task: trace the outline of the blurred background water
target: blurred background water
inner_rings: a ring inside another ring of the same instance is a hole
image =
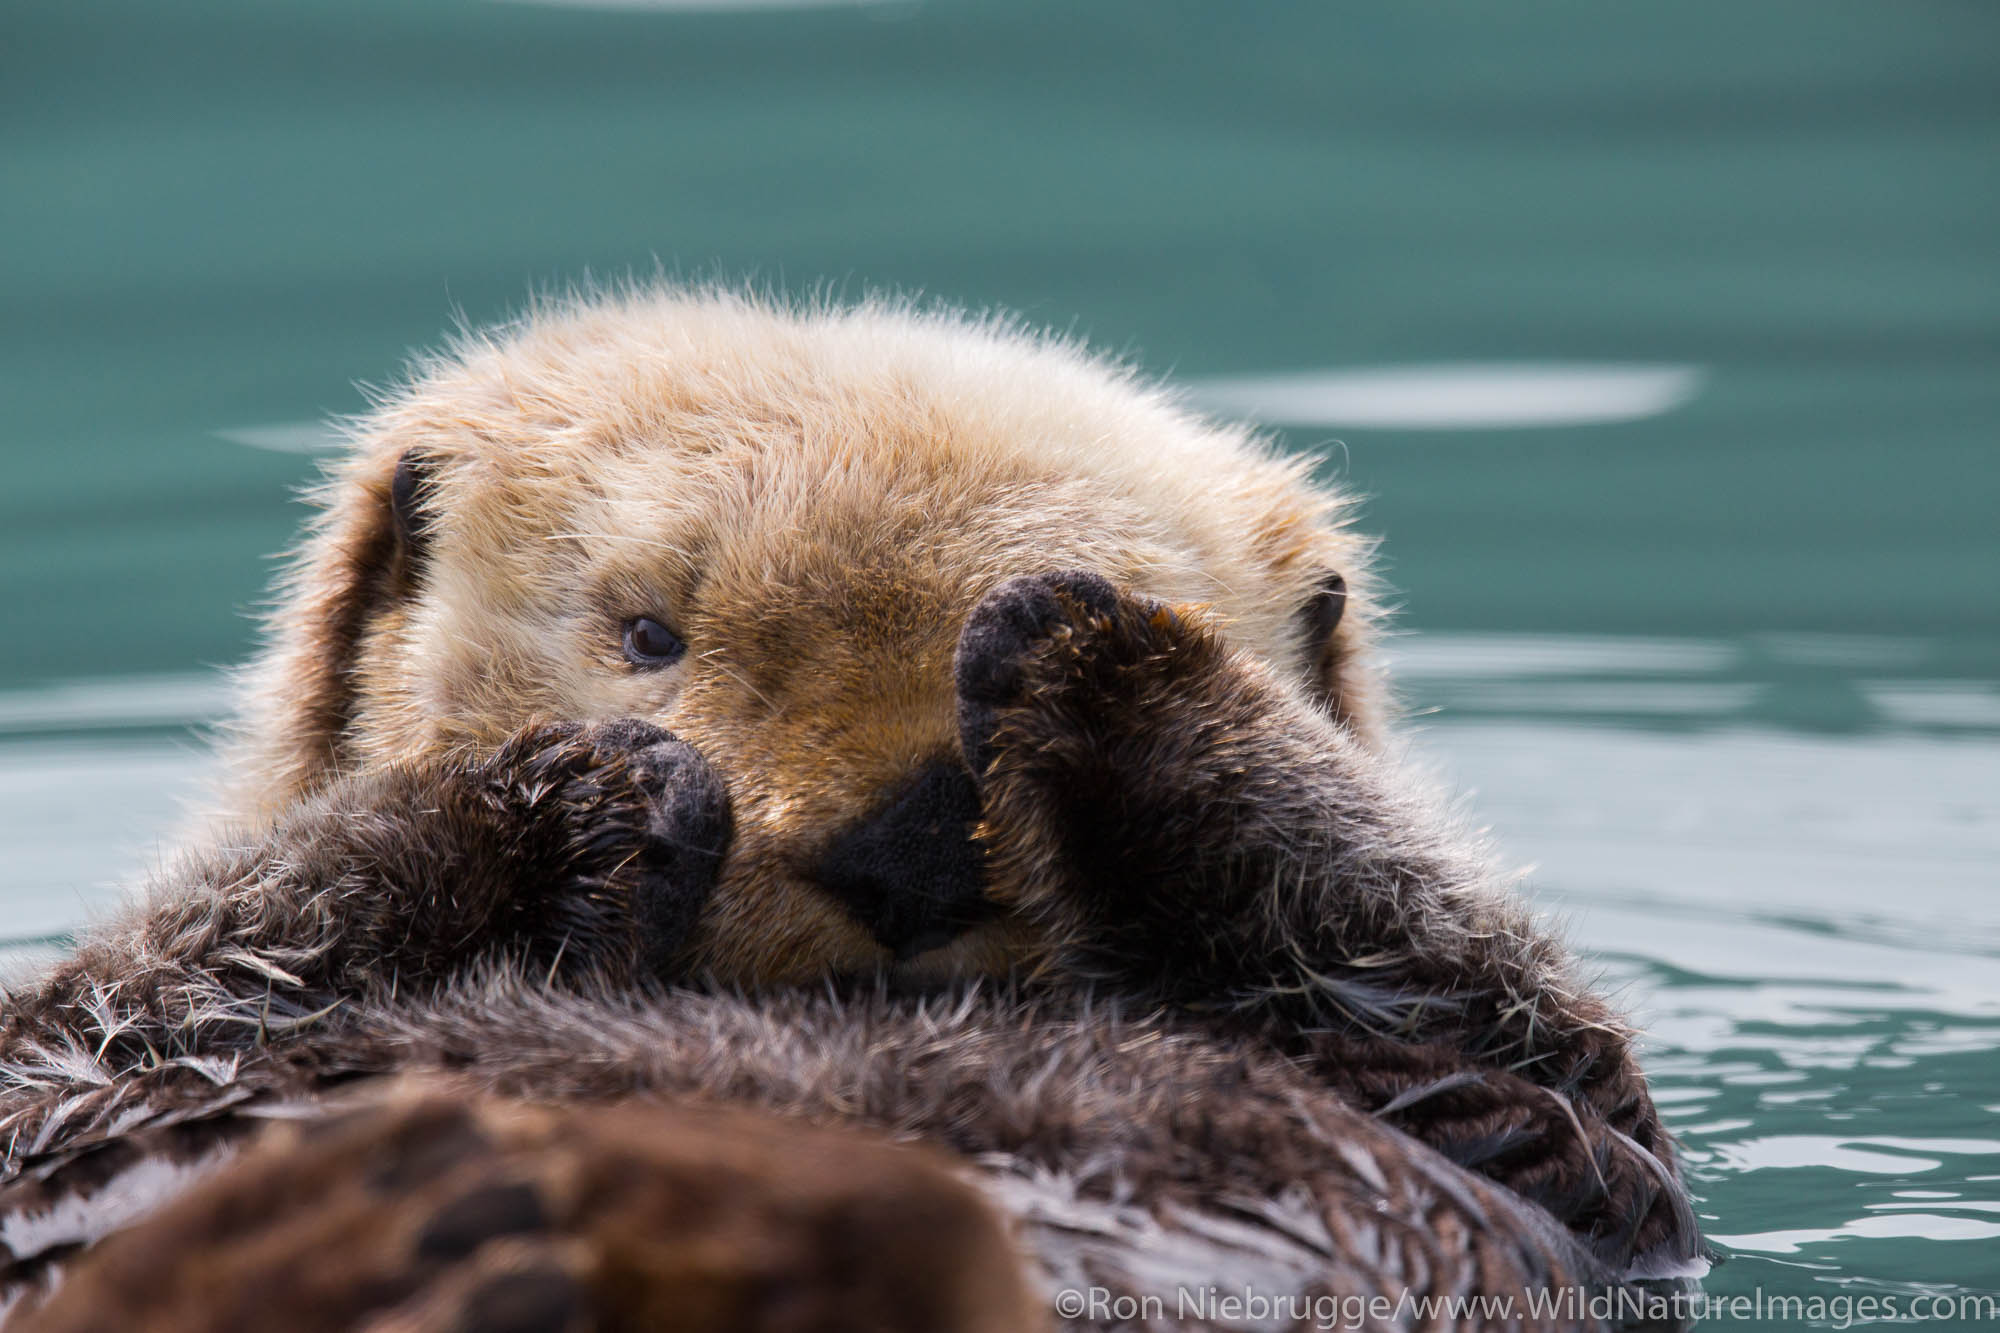
[[[1397,655],[1418,758],[1445,773],[1650,1028],[1649,1065],[1723,1251],[1712,1292],[1893,1298],[1908,1316],[1934,1298],[2000,1293],[2000,11],[1982,0],[1686,0],[1671,6],[1416,0],[1390,5],[717,0],[65,3],[11,0],[0,35],[0,967],[39,959],[160,856],[208,764],[199,729],[227,708],[218,669],[249,651],[249,621],[336,414],[454,321],[503,317],[536,285],[639,271],[754,279],[785,290],[914,291],[1070,328],[1183,383],[1214,412],[1260,419],[1366,492],[1404,608]]]

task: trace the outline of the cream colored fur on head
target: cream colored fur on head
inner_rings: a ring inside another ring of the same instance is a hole
[[[698,963],[736,981],[780,981],[881,964],[888,955],[798,871],[836,831],[860,817],[920,763],[958,754],[951,658],[963,618],[983,593],[1014,574],[1084,568],[1167,603],[1204,605],[1233,647],[1262,659],[1372,738],[1378,694],[1365,649],[1374,613],[1364,540],[1344,530],[1345,499],[1310,482],[1308,461],[1280,457],[1247,430],[1202,419],[1167,391],[1070,343],[999,322],[887,302],[794,306],[733,292],[649,288],[544,304],[516,324],[466,337],[357,423],[275,613],[231,763],[231,815],[263,818],[341,772],[499,740],[529,719],[649,718],[694,743],[726,777],[738,838],[699,934]],[[426,462],[426,543],[420,560],[399,549],[388,496],[398,460],[414,449]],[[621,626],[642,614],[672,626],[690,645],[686,659],[664,672],[636,672],[620,655]],[[1337,572],[1350,591],[1331,657],[1314,657],[1300,613],[1322,580]],[[1006,964],[1011,924],[969,934],[939,966],[978,971]]]

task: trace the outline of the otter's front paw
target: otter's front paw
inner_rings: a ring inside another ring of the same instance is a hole
[[[956,664],[961,738],[966,761],[980,783],[993,892],[1000,900],[1038,916],[1087,953],[1149,951],[1202,926],[1181,900],[1207,896],[1219,858],[1240,852],[1246,819],[1254,823],[1259,794],[1248,787],[1269,778],[1268,761],[1285,759],[1286,700],[1265,678],[1235,658],[1198,617],[1121,591],[1092,573],[1017,577],[981,600],[961,633]]]
[[[963,754],[974,777],[984,777],[991,769],[1003,720],[1037,694],[1047,693],[1051,672],[1045,659],[1072,656],[1084,646],[1080,641],[1107,626],[1120,607],[1120,593],[1106,580],[1087,571],[1017,577],[994,589],[975,607],[960,635],[955,664]]]
[[[1213,728],[1208,714],[1242,690],[1230,676],[1229,653],[1199,619],[1156,601],[1121,591],[1102,577],[1085,571],[1015,577],[992,591],[975,607],[960,636],[956,659],[961,739],[966,760],[976,777],[987,779],[1000,767],[1035,767],[1034,755],[1073,762],[1092,757],[1100,770],[1108,760],[1187,760]],[[1127,780],[1141,777],[1128,768],[1118,776]]]
[[[527,874],[516,909],[517,925],[541,954],[582,967],[632,953],[657,976],[671,967],[713,888],[733,830],[727,791],[717,772],[691,745],[644,721],[628,719],[593,724],[557,723],[527,727],[470,774]]]

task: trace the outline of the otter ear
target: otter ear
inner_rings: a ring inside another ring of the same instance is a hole
[[[1316,699],[1340,715],[1340,668],[1343,655],[1336,633],[1345,612],[1348,598],[1347,583],[1341,573],[1324,574],[1297,614],[1303,634],[1308,683]]]
[[[235,817],[269,816],[316,789],[348,765],[348,731],[355,717],[357,672],[369,637],[395,622],[419,586],[435,538],[440,461],[436,453],[417,446],[392,456],[371,449],[329,477],[319,496],[324,507],[277,588],[277,603],[267,627],[267,646],[247,672],[247,691],[231,749],[225,796]]]
[[[398,458],[390,486],[390,503],[398,545],[400,573],[412,580],[418,573],[427,554],[434,517],[433,509],[437,461],[433,455],[420,448],[410,448]]]

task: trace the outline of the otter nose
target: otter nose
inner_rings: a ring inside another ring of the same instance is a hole
[[[995,910],[981,892],[982,854],[971,833],[980,815],[979,795],[970,774],[957,762],[938,761],[923,766],[897,795],[836,839],[814,870],[814,877],[900,960],[947,943]]]

